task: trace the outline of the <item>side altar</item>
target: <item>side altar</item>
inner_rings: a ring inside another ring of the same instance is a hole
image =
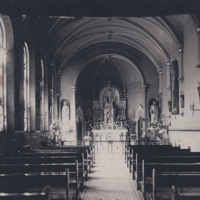
[[[100,91],[98,95],[98,97],[93,100],[93,120],[95,123],[95,125],[92,130],[94,137],[94,141],[125,141],[126,139],[126,135],[127,129],[123,127],[123,122],[125,122],[126,118],[126,101],[125,94],[123,94],[119,88],[113,85],[112,86],[110,81],[108,81],[108,84],[103,87]]]

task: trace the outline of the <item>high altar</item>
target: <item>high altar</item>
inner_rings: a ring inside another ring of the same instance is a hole
[[[99,125],[95,128],[93,128],[94,140],[95,141],[125,141],[127,129],[123,127],[123,120],[126,120],[126,99],[124,98],[122,93],[120,89],[113,85],[112,86],[110,81],[107,82],[109,83],[100,90],[98,98],[93,101],[93,113],[94,121],[101,121],[101,125]]]

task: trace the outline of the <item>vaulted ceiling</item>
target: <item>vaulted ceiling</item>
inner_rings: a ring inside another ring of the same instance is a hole
[[[178,47],[182,46],[184,35],[187,31],[185,26],[186,22],[193,19],[190,15],[174,15],[176,16],[156,17],[126,18],[49,18],[45,17],[40,19],[40,24],[43,28],[44,37],[48,45],[50,56],[52,60],[56,62],[56,66],[61,69],[66,67],[68,62],[71,58],[82,50],[92,45],[105,42],[116,43],[121,43],[138,50],[148,57],[157,69],[162,68],[163,61],[169,59],[174,52]]]

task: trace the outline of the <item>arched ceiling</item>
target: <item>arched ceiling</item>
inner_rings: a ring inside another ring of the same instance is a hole
[[[108,18],[49,18],[47,17],[40,20],[48,47],[49,53],[51,58],[56,64],[56,68],[64,68],[72,57],[85,48],[94,44],[98,44],[104,42],[115,42],[125,44],[138,50],[148,57],[158,70],[162,68],[164,60],[170,60],[171,56],[182,44],[185,28],[185,22],[189,19],[193,18],[189,15],[173,15],[175,16],[157,17],[123,18],[122,17]]]

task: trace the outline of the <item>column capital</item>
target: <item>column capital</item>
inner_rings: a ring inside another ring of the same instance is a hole
[[[171,60],[169,59],[165,59],[164,62],[167,66],[167,67],[170,66],[171,62]]]
[[[161,75],[162,77],[162,68],[158,69],[157,70],[157,71],[160,77]]]
[[[55,62],[54,61],[50,61],[50,65],[51,69],[54,69],[55,67]]]
[[[142,85],[141,87],[143,92],[146,92],[147,91],[148,85]]]
[[[179,54],[182,54],[183,52],[183,46],[180,46],[177,50]]]
[[[58,70],[57,75],[58,78],[60,78],[62,74],[62,70]]]
[[[196,33],[200,33],[200,25],[198,25],[195,30],[198,32]]]
[[[77,87],[76,86],[71,86],[71,87],[74,93],[75,91],[76,93]]]

